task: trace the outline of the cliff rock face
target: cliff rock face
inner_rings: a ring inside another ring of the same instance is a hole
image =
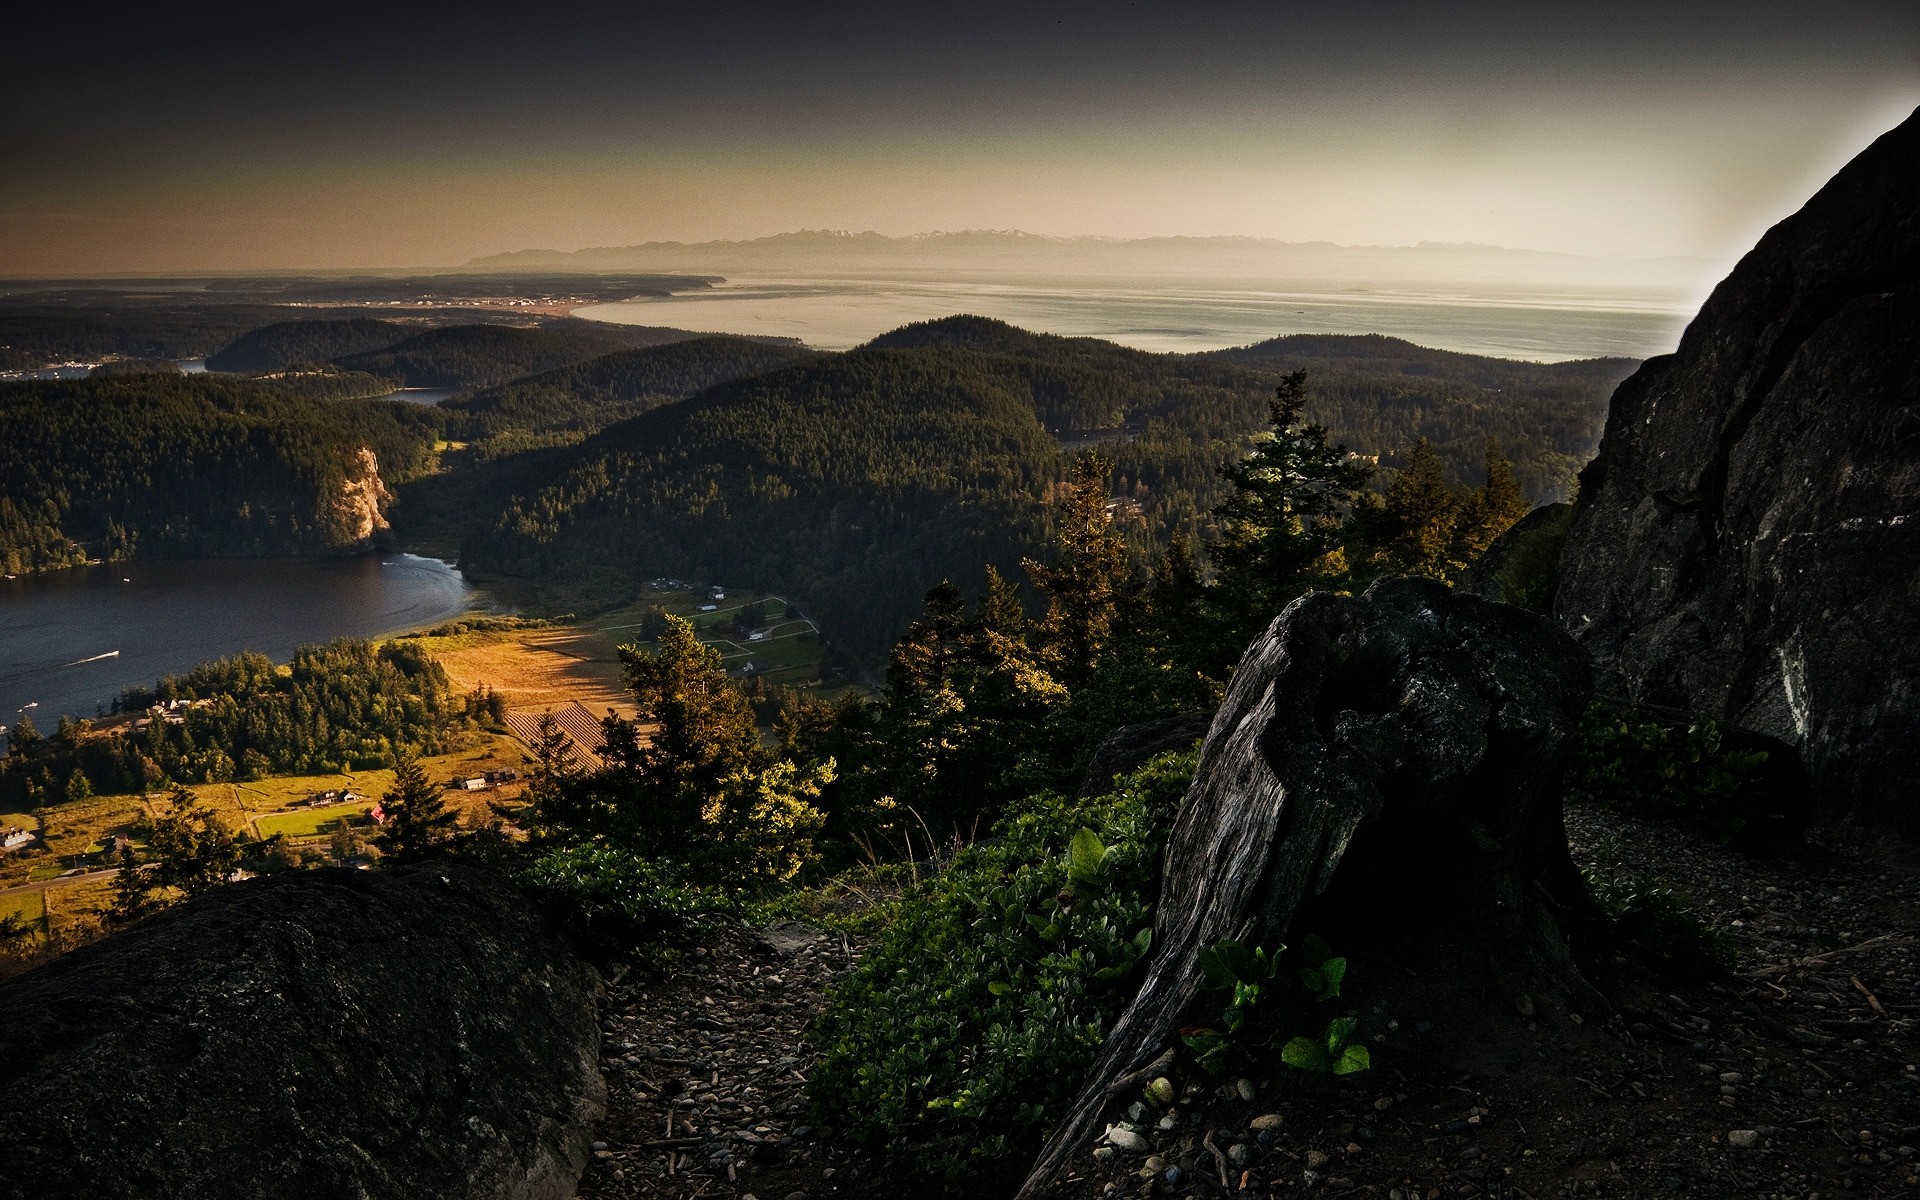
[[[277,1196],[374,1200],[445,1196],[538,1200],[571,1196],[587,1155],[589,1125],[603,1112],[604,1086],[598,1073],[594,975],[498,882],[485,873],[438,864],[374,872],[334,869],[278,875],[229,886],[0,986],[7,1028],[0,1044],[1,1195],[218,1200]]]
[[[1677,707],[1773,735],[1799,748],[1826,812],[1920,826],[1920,552],[1920,113],[1858,155],[1797,213],[1775,226],[1716,289],[1672,355],[1651,360],[1615,392],[1599,456],[1585,473],[1560,564],[1553,614],[1597,659],[1603,692],[1638,702]]]
[[[362,446],[356,454],[351,469],[333,498],[330,525],[338,542],[353,545],[363,544],[391,528],[383,512],[395,497],[380,476],[377,457],[370,447]]]

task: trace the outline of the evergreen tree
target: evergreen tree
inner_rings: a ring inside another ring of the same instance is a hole
[[[1342,540],[1344,519],[1373,472],[1370,465],[1350,454],[1344,445],[1329,445],[1327,429],[1305,420],[1306,374],[1301,370],[1288,375],[1269,404],[1270,431],[1257,441],[1249,455],[1221,472],[1234,491],[1214,512],[1220,534],[1206,549],[1219,576],[1210,598],[1224,619],[1224,651],[1228,668],[1246,642],[1295,598],[1313,586],[1339,586],[1345,575]],[[1217,659],[1212,673],[1225,674]]]
[[[527,809],[516,817],[537,838],[552,838],[563,829],[580,825],[583,796],[578,786],[581,771],[572,738],[561,729],[548,708],[538,721],[533,763],[524,792]]]
[[[1055,562],[1048,566],[1028,559],[1023,564],[1038,590],[1047,598],[1047,611],[1036,632],[1037,646],[1050,669],[1069,689],[1090,678],[1120,619],[1122,593],[1129,576],[1127,550],[1123,539],[1114,531],[1107,508],[1112,460],[1089,451],[1076,462],[1070,479],[1058,487],[1056,506]]]
[[[416,861],[429,855],[450,836],[459,814],[447,806],[444,793],[430,781],[414,753],[402,750],[395,763],[393,787],[381,797],[382,824],[376,839],[384,854],[398,862]]]
[[[1388,486],[1375,523],[1378,529],[1375,562],[1384,573],[1451,580],[1465,565],[1455,558],[1455,531],[1462,505],[1445,478],[1445,465],[1431,444],[1424,438],[1417,442],[1407,461]]]
[[[1522,490],[1515,476],[1512,465],[1496,437],[1487,436],[1484,446],[1485,483],[1465,499],[1456,529],[1454,557],[1468,565],[1483,555],[1496,539],[1531,510],[1532,503]]]
[[[604,724],[607,735],[604,756],[610,766],[599,793],[608,815],[623,831],[636,834],[655,851],[684,850],[685,839],[695,835],[707,806],[723,793],[723,784],[735,775],[757,771],[766,760],[747,698],[727,675],[719,651],[700,642],[688,620],[668,614],[657,649],[651,652],[629,644],[618,647],[628,688],[634,697],[637,713],[632,722],[611,715]]]
[[[153,896],[155,881],[139,863],[130,845],[122,845],[118,855],[118,868],[113,885],[113,897],[108,913],[108,922],[121,925],[130,924],[148,915],[159,906]]]
[[[154,819],[149,845],[155,862],[154,881],[157,885],[180,888],[190,898],[227,883],[240,861],[241,847],[212,810],[204,806],[190,790],[178,786],[170,794],[168,811]]]

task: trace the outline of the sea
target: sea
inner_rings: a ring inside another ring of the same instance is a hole
[[[1286,334],[1386,334],[1437,349],[1539,362],[1611,356],[1641,358],[1671,352],[1701,298],[1671,288],[1406,285],[1380,288],[1244,281],[1035,277],[767,276],[738,275],[711,289],[590,306],[575,311],[574,316],[623,324],[676,327],[705,332],[793,337],[822,350],[850,349],[903,324],[965,313],[995,318],[1038,332],[1102,338],[1146,351],[1187,353],[1243,346]]]

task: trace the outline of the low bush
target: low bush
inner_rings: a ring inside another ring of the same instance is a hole
[[[1585,712],[1568,778],[1568,798],[1600,803],[1694,825],[1727,842],[1739,835],[1747,824],[1748,792],[1762,776],[1769,755],[1766,750],[1742,750],[1729,745],[1725,730],[1715,721],[1665,722],[1596,703]]]
[[[1618,933],[1672,967],[1688,970],[1714,965],[1732,966],[1736,957],[1726,942],[1695,913],[1689,896],[1677,892],[1649,873],[1625,868],[1621,846],[1611,837],[1595,848],[1595,863],[1581,871],[1596,902],[1615,923]]]
[[[728,889],[694,881],[680,866],[656,860],[605,840],[592,839],[551,849],[525,862],[516,873],[516,881],[564,927],[589,946],[612,948],[647,943],[710,915],[737,911],[742,897]]]
[[[1149,948],[1162,853],[1174,811],[1191,778],[1195,759],[1191,752],[1163,755],[1098,797],[1073,799],[1045,793],[1011,807],[986,842],[961,852],[943,875],[909,890],[895,906],[893,922],[831,996],[813,1031],[823,1055],[811,1078],[810,1095],[823,1120],[842,1122],[851,1136],[935,1185],[985,1189],[1007,1183],[1037,1149],[1091,1065],[1107,1029],[1136,990]]]

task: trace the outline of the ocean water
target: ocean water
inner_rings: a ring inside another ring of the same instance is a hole
[[[902,324],[965,313],[997,318],[1030,330],[1073,336],[1093,336],[1153,352],[1192,352],[1240,346],[1292,333],[1386,334],[1438,349],[1534,361],[1614,356],[1641,358],[1672,351],[1696,306],[1695,298],[1654,290],[1437,285],[1378,288],[1249,283],[1240,281],[1023,278],[741,277],[704,291],[591,306],[576,311],[575,316],[618,323],[676,327],[708,332],[792,336],[820,349],[848,349]]]

